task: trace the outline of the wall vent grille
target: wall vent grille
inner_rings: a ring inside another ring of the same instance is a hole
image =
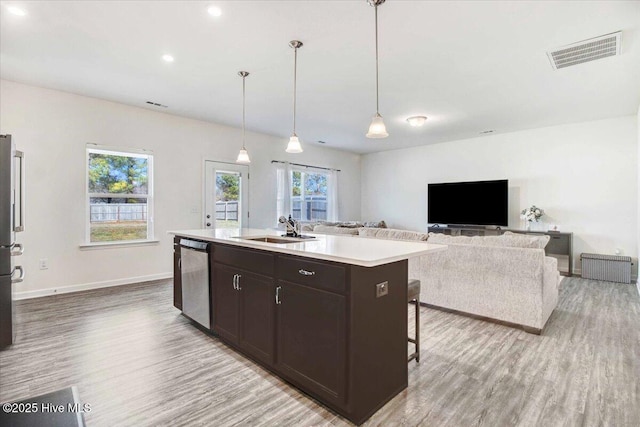
[[[553,68],[557,70],[563,68],[612,56],[620,55],[621,36],[621,32],[616,32],[561,47],[546,53],[549,59]]]
[[[147,104],[158,107],[167,108],[169,106],[158,103],[150,101],[146,101],[146,105]]]

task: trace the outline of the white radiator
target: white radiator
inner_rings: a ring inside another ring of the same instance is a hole
[[[588,279],[631,284],[631,257],[625,256],[621,256],[581,253],[582,267],[582,277]]]

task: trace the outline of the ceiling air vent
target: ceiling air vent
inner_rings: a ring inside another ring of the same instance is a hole
[[[158,107],[167,108],[169,106],[158,103],[150,101],[146,101],[146,105],[147,104]]]
[[[547,55],[554,69],[559,69],[612,56],[620,55],[621,35],[621,31],[582,41],[569,45],[561,47],[553,51],[547,52]]]

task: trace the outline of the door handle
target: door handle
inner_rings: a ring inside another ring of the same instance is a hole
[[[20,207],[19,217],[20,225],[16,227],[13,223],[15,233],[16,232],[21,232],[25,230],[25,226],[24,222],[25,218],[25,179],[25,164],[24,153],[16,150],[15,153],[15,157],[20,159],[20,173],[19,193],[20,201],[19,199]]]
[[[207,222],[206,225],[208,227],[212,226],[211,225],[211,223]]]
[[[236,288],[236,290],[240,291],[242,288],[240,286],[240,281],[241,275],[239,274],[235,275],[237,276],[236,285],[237,283]]]
[[[24,249],[22,244],[16,243],[13,245],[13,249],[10,251],[10,255],[13,256],[18,256],[23,254],[24,253]]]
[[[276,287],[275,300],[276,305],[280,305],[281,304],[280,295],[281,286],[277,286],[279,287]]]
[[[206,216],[207,219],[210,219],[211,217],[210,213],[209,215],[208,213]]]
[[[19,283],[23,281],[25,276],[25,272],[22,266],[15,266],[14,273],[18,270],[20,271],[20,275],[18,278],[14,279],[12,277],[11,282],[14,283]],[[13,276],[13,275],[14,274],[10,275]]]

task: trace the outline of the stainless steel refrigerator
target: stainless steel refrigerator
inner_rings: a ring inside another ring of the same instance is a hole
[[[23,251],[22,245],[16,241],[16,233],[24,230],[24,156],[22,152],[16,150],[11,135],[0,135],[0,348],[14,343],[15,334],[15,309],[14,305],[16,284],[23,281],[25,273],[23,267],[14,263],[14,257],[22,255]]]

